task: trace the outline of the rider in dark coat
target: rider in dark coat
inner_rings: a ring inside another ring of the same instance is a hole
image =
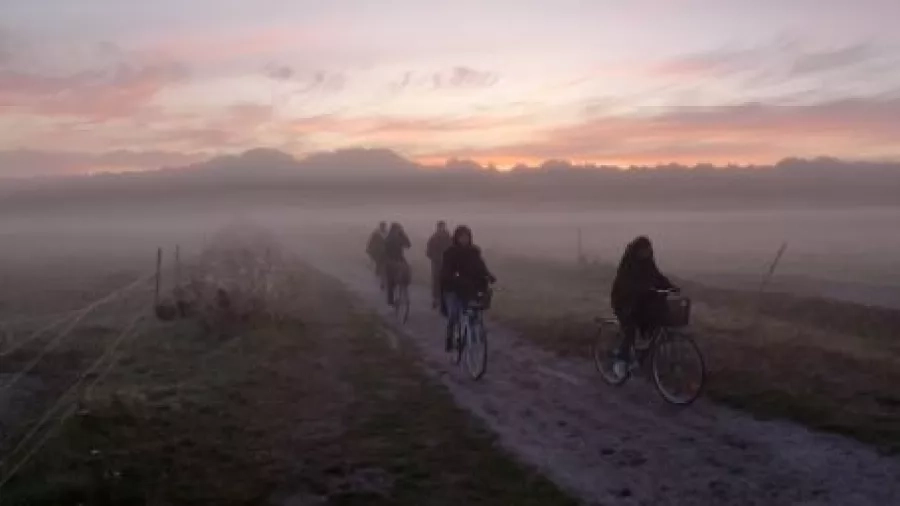
[[[383,289],[384,285],[384,279],[385,241],[388,230],[386,223],[382,221],[376,229],[371,233],[367,243],[366,250],[367,254],[375,264],[376,271],[376,275],[380,280]]]
[[[400,269],[408,268],[403,250],[410,248],[411,244],[409,239],[402,226],[394,221],[391,225],[385,241],[384,250],[385,254],[387,281],[387,301],[389,305],[393,305],[394,299],[394,288],[397,283]]]
[[[488,283],[492,283],[497,280],[488,269],[482,257],[480,249],[472,243],[472,231],[467,226],[458,226],[453,233],[453,244],[444,252],[441,273],[441,290],[444,296],[444,306],[441,310],[448,316],[446,348],[449,352],[452,345],[452,329],[462,305],[479,291],[486,289]]]
[[[612,289],[611,296],[612,307],[622,326],[624,338],[619,351],[620,355],[628,353],[634,341],[636,329],[649,329],[659,324],[659,319],[664,309],[664,301],[653,291],[659,289],[677,289],[657,267],[651,242],[646,236],[639,236],[627,246],[619,265]]]
[[[437,308],[441,300],[441,290],[440,285],[441,271],[444,253],[452,245],[453,241],[451,236],[444,221],[438,221],[434,234],[429,238],[426,248],[426,254],[431,263],[433,308]]]

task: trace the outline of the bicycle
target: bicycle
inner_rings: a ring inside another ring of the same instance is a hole
[[[706,379],[706,368],[702,353],[693,339],[682,330],[688,325],[690,310],[690,299],[679,295],[674,290],[654,290],[658,295],[665,296],[667,309],[663,324],[646,332],[636,331],[635,341],[629,351],[632,361],[628,364],[618,356],[617,351],[623,339],[619,319],[597,318],[598,334],[592,352],[595,366],[603,379],[610,385],[621,386],[638,370],[645,367],[649,358],[650,373],[656,389],[664,400],[672,404],[686,406],[695,401],[701,394]]]
[[[489,308],[493,291],[489,288],[480,292],[466,302],[457,315],[457,320],[452,329],[453,337],[451,351],[455,365],[463,362],[467,371],[473,380],[478,380],[485,374],[487,367],[488,345],[488,335],[484,323],[483,312]]]
[[[408,320],[410,309],[410,303],[409,288],[411,281],[411,270],[409,265],[404,262],[395,262],[391,267],[394,271],[396,278],[394,300],[394,309],[395,317],[400,325],[405,324]]]

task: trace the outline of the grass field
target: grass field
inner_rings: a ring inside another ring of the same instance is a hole
[[[711,373],[706,395],[714,400],[761,416],[792,419],[817,429],[841,433],[876,445],[887,452],[900,452],[900,342],[896,333],[900,326],[900,311],[876,309],[844,303],[779,294],[766,294],[761,301],[755,294],[715,289],[679,280],[686,293],[694,299],[692,330],[705,355]],[[607,265],[587,265],[493,254],[488,259],[501,283],[491,314],[535,343],[561,354],[587,358],[595,331],[592,321],[595,316],[610,314],[608,293],[615,271]]]
[[[78,504],[153,505],[186,504],[244,505],[381,504],[417,505],[466,504],[564,505],[575,503],[545,479],[511,460],[483,428],[455,407],[448,393],[419,370],[413,349],[392,349],[378,321],[363,310],[331,280],[306,267],[294,264],[282,275],[292,306],[286,319],[243,327],[222,337],[205,334],[191,321],[168,323],[142,319],[132,339],[123,341],[112,366],[89,376],[61,412],[47,423],[49,438],[25,461],[26,452],[9,453],[40,417],[136,316],[151,314],[147,289],[81,322],[75,331],[3,399],[12,409],[4,411],[3,478],[25,462],[0,490],[0,502],[5,506]],[[134,278],[139,273],[123,268],[110,271],[99,265],[80,265],[77,276],[45,269],[32,293],[4,294],[4,313],[34,315],[74,308]],[[41,338],[3,357],[0,384],[30,362],[48,341]],[[24,324],[16,329],[16,336],[33,328]]]

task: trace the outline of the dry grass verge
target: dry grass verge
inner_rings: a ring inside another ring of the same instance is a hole
[[[226,338],[201,332],[193,321],[148,324],[127,348],[110,375],[91,392],[81,392],[79,410],[25,467],[0,491],[4,506],[77,504],[154,505],[185,504],[243,505],[248,504],[377,504],[422,505],[497,504],[536,505],[575,504],[542,477],[516,463],[494,444],[493,438],[454,405],[448,393],[420,373],[413,350],[391,350],[376,319],[354,308],[353,301],[331,280],[300,266],[281,272],[294,305],[289,318],[248,328]],[[32,379],[45,382],[43,400],[50,400],[66,383],[47,380],[54,374],[66,378],[92,357],[98,348],[70,345],[52,356],[45,369]],[[29,424],[26,416],[9,434],[14,442]],[[103,343],[106,334],[90,338]]]

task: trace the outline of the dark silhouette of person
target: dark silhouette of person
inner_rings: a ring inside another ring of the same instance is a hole
[[[386,281],[387,301],[389,305],[394,305],[394,290],[398,281],[398,277],[403,270],[409,268],[405,258],[404,251],[412,246],[410,241],[402,226],[394,221],[391,225],[385,240],[385,245]]]
[[[382,288],[384,288],[384,278],[385,242],[388,231],[386,222],[382,221],[375,230],[371,233],[366,246],[366,252],[375,264],[376,275],[380,280]]]
[[[431,262],[432,307],[436,309],[441,302],[441,294],[440,281],[443,255],[452,244],[453,240],[448,230],[445,222],[442,220],[437,222],[435,231],[429,239],[426,248],[426,254]]]
[[[678,290],[667,277],[662,274],[656,265],[652,243],[646,236],[639,236],[628,244],[618,267],[611,293],[612,307],[622,327],[623,339],[617,352],[617,357],[622,360],[629,360],[628,355],[632,347],[637,331],[647,332],[661,324],[665,309],[665,297],[655,292],[655,290],[667,289]]]

